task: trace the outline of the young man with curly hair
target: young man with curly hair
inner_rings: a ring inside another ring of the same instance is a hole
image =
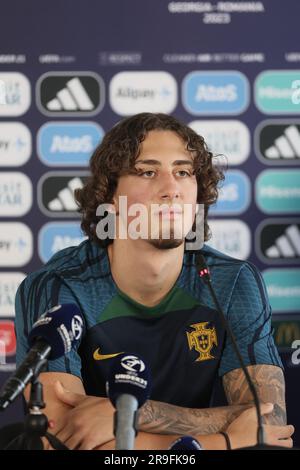
[[[195,251],[186,249],[188,233],[195,225],[198,204],[204,207],[203,233],[205,242],[209,239],[208,208],[217,201],[219,183],[223,177],[203,139],[187,126],[172,117],[161,114],[142,113],[119,122],[106,135],[91,157],[90,166],[91,174],[84,187],[75,193],[82,217],[82,229],[89,238],[77,247],[67,248],[54,255],[42,269],[28,276],[19,288],[16,299],[17,360],[21,362],[27,350],[27,335],[39,314],[59,303],[76,303],[85,317],[87,331],[78,351],[49,363],[48,371],[41,375],[45,389],[46,413],[52,421],[52,432],[71,449],[114,449],[113,422],[113,408],[106,396],[105,383],[112,359],[122,352],[130,352],[144,358],[150,367],[153,378],[151,398],[140,410],[136,449],[165,449],[179,436],[189,434],[195,436],[206,449],[226,449],[226,441],[220,431],[226,431],[233,449],[256,444],[257,423],[253,400],[239,363],[206,287],[195,269]],[[269,444],[291,447],[293,427],[286,424],[284,379],[281,362],[271,335],[271,312],[264,284],[258,271],[252,264],[228,257],[204,244],[201,251],[210,269],[215,290],[237,340],[240,350],[258,393],[265,422],[265,438]],[[134,218],[128,209],[138,203],[146,209],[144,236],[131,237],[129,227]],[[98,237],[105,214],[99,215],[99,206],[108,204],[114,224],[114,237]],[[217,377],[221,377],[229,406],[210,408],[214,384]],[[178,221],[187,208],[191,208],[190,217],[184,219],[182,235],[178,235]],[[124,214],[120,202],[122,197],[126,197],[128,213]],[[169,223],[169,237],[163,237],[163,226]],[[152,205],[165,208],[153,212]],[[119,232],[124,229],[128,236],[122,237]]]

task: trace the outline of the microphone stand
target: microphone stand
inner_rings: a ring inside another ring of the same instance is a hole
[[[44,450],[44,445],[41,437],[45,437],[55,450],[69,450],[66,446],[59,441],[55,436],[47,432],[49,424],[47,416],[41,412],[46,407],[43,398],[43,386],[38,377],[40,372],[45,368],[46,362],[44,358],[37,366],[34,371],[33,377],[31,379],[30,401],[28,402],[29,412],[25,417],[24,426],[24,432],[18,436],[6,446],[4,450]]]
[[[196,255],[196,267],[199,275],[203,280],[208,287],[216,308],[219,314],[222,321],[224,327],[232,342],[233,347],[237,357],[240,363],[247,382],[250,390],[253,396],[256,409],[258,423],[257,440],[257,444],[260,448],[260,446],[265,447],[264,438],[264,433],[262,421],[261,409],[259,400],[257,392],[254,385],[240,352],[235,338],[228,322],[226,319],[222,309],[212,286],[210,274],[209,270],[207,266],[204,258],[202,254],[198,252]]]

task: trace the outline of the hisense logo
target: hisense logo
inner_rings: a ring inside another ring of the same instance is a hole
[[[256,105],[260,111],[266,114],[298,114],[300,109],[299,107],[300,101],[300,70],[267,70],[259,74],[255,81],[254,88],[254,99]]]
[[[292,86],[293,91],[292,94],[292,100],[293,104],[298,105],[300,104],[300,79],[298,80],[293,81]]]

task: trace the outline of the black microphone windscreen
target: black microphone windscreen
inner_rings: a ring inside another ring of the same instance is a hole
[[[202,450],[202,448],[200,444],[196,439],[191,436],[184,436],[180,438],[179,438],[175,441],[173,443],[169,448],[168,450]]]
[[[41,339],[51,346],[51,352],[49,356],[50,360],[56,359],[66,354],[78,346],[84,331],[84,322],[78,306],[75,304],[64,304],[62,305],[58,305],[49,310],[42,315],[33,326],[28,338],[29,347],[32,347],[37,339]]]
[[[151,378],[149,369],[143,360],[137,356],[129,353],[125,353],[115,358],[110,371],[106,385],[107,389],[107,394],[114,406],[116,405],[116,401],[119,396],[125,394],[133,395],[138,400],[138,407],[142,406],[150,396],[151,388]]]

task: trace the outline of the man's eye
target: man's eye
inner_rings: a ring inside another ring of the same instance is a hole
[[[156,173],[152,170],[148,170],[146,171],[138,171],[138,175],[141,176],[143,176],[147,178],[150,178]]]
[[[176,173],[180,173],[181,175],[179,176],[185,176],[183,177],[191,176],[191,173],[188,171],[184,170],[180,170]]]

